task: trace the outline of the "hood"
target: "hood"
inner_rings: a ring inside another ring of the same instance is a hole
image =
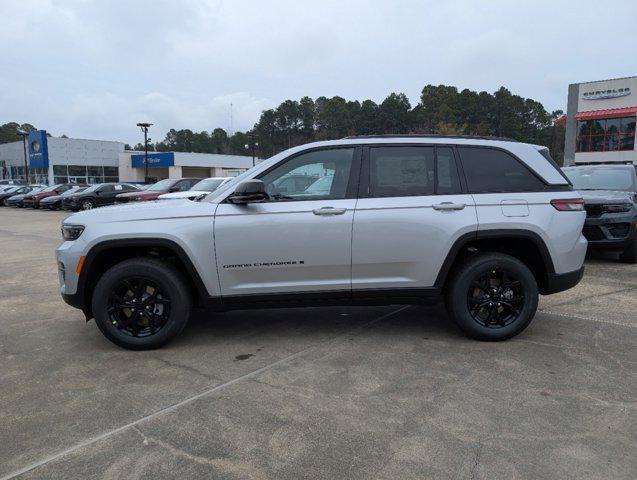
[[[194,202],[186,199],[167,202],[156,201],[141,203],[128,203],[88,210],[76,213],[67,218],[63,223],[89,225],[93,223],[125,222],[134,221],[156,220],[161,219],[212,216],[216,209],[217,205],[206,202]]]
[[[118,198],[129,198],[133,197],[150,198],[154,198],[165,192],[159,191],[143,191],[138,191],[123,193],[117,195]]]
[[[196,197],[203,194],[208,195],[211,191],[199,191],[189,190],[182,192],[177,192],[161,194],[158,198],[163,200],[164,199],[178,199],[191,198]]]
[[[42,203],[45,203],[54,202],[58,200],[63,198],[62,195],[57,194],[55,195],[50,195],[42,199]]]
[[[620,203],[625,202],[633,202],[634,193],[625,191],[603,190],[579,190],[578,193],[580,193],[586,204]]]

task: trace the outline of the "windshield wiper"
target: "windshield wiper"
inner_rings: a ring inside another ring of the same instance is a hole
[[[283,200],[294,199],[294,197],[287,196],[280,194],[274,194],[276,195],[271,195],[271,198],[275,200]]]

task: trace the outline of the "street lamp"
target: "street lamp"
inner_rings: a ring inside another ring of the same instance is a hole
[[[19,129],[17,131],[18,135],[22,136],[23,142],[24,158],[24,162],[25,180],[28,185],[29,182],[29,170],[28,166],[27,153],[26,140],[29,134],[29,133],[23,130]]]
[[[255,142],[255,133],[251,133],[247,135],[249,135],[251,139],[252,158],[253,166],[255,166],[255,156],[256,147],[258,147],[258,142]],[[247,151],[250,147],[250,144],[245,144],[244,146]]]
[[[148,128],[154,124],[151,123],[137,123],[137,127],[138,125],[144,133],[145,160],[145,174],[144,183],[148,185]]]

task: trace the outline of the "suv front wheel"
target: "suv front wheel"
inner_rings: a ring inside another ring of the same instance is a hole
[[[145,350],[157,348],[165,344],[181,332],[187,323],[191,308],[191,300],[185,279],[179,270],[170,264],[156,259],[142,257],[124,261],[112,267],[101,277],[93,293],[92,304],[93,313],[98,327],[107,338],[121,347],[133,350]]]
[[[483,253],[470,257],[454,272],[446,296],[447,309],[451,317],[464,332],[471,337],[481,340],[495,341],[508,339],[520,333],[529,325],[535,314],[538,303],[538,287],[534,276],[527,266],[512,256],[500,253]]]

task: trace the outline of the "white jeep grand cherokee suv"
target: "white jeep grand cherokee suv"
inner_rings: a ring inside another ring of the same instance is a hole
[[[308,144],[282,152],[229,182],[200,201],[155,202],[105,208],[71,215],[62,225],[64,241],[57,250],[61,294],[67,303],[83,310],[88,320],[93,317],[104,335],[119,346],[132,349],[157,348],[174,337],[185,327],[192,307],[219,310],[336,304],[428,304],[443,296],[450,316],[467,335],[482,340],[503,340],[522,332],[536,313],[538,294],[549,294],[573,287],[581,280],[587,243],[581,233],[585,217],[582,200],[549,156],[545,147],[492,138],[405,136],[352,138]]]

